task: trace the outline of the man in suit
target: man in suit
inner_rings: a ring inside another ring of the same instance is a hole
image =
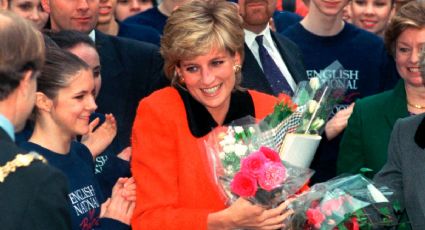
[[[274,85],[285,84],[285,88],[287,93],[293,92],[296,88],[297,83],[303,80],[307,80],[307,78],[302,59],[301,53],[296,45],[292,41],[281,35],[272,31],[269,26],[269,22],[272,17],[276,7],[276,0],[252,1],[254,0],[239,0],[240,14],[244,20],[245,38],[245,60],[242,69],[242,86],[248,88],[255,89],[270,94],[276,95],[281,91],[279,86],[273,87]],[[259,36],[262,36],[262,44],[277,66],[280,73],[277,78],[271,79],[268,75],[269,67],[264,68],[260,46],[257,41]]]
[[[42,35],[27,21],[10,12],[0,10],[0,91],[0,217],[0,229],[37,229],[41,230],[52,229],[71,229],[67,198],[67,180],[59,171],[42,162],[41,157],[35,154],[27,154],[14,143],[14,132],[22,128],[34,105],[36,88],[36,79],[44,62],[44,43]]]
[[[100,31],[94,30],[98,19],[99,5],[99,0],[78,0],[74,1],[62,0],[42,0],[42,5],[46,12],[50,13],[51,26],[53,31],[68,30],[77,30],[90,35],[95,41],[100,58],[102,82],[102,87],[96,100],[98,107],[97,113],[111,113],[115,116],[118,127],[118,131],[116,137],[111,145],[111,150],[117,153],[129,146],[131,129],[138,103],[140,99],[148,95],[153,91],[164,86],[168,83],[162,73],[162,69],[163,61],[158,51],[158,47],[151,44],[108,35],[101,33]]]

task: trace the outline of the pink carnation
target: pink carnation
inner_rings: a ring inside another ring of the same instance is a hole
[[[262,146],[259,151],[263,153],[265,157],[271,161],[276,162],[281,162],[281,160],[279,154],[277,152],[270,148]]]
[[[244,172],[241,171],[236,174],[235,175],[231,183],[230,188],[231,186],[231,191],[236,194],[243,197],[250,197],[255,195],[257,190],[257,184],[256,180],[251,174]]]
[[[278,162],[267,162],[264,166],[263,171],[260,175],[258,179],[258,184],[259,182],[260,187],[267,191],[270,191],[274,189],[283,183],[286,178],[286,169],[281,162],[277,163]]]
[[[315,209],[310,208],[306,211],[306,215],[308,223],[312,225],[317,229],[320,229],[322,223],[325,219],[325,215],[323,214],[319,208],[313,208]]]
[[[338,198],[337,198],[326,201],[322,204],[321,208],[324,213],[328,216],[332,215],[332,212],[334,212],[341,208],[342,203],[343,205],[343,200]]]
[[[265,163],[267,162],[267,158],[261,152],[257,151],[251,154],[247,157],[242,160],[241,169],[242,172],[248,173],[252,175],[256,178],[263,172],[263,168]]]

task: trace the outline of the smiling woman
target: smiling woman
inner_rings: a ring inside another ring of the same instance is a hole
[[[88,148],[75,140],[75,136],[86,134],[89,130],[89,116],[97,107],[94,100],[94,80],[92,71],[86,63],[73,54],[55,47],[50,47],[47,52],[45,65],[40,76],[37,80],[37,90],[35,102],[35,124],[33,133],[29,141],[21,144],[24,149],[38,152],[46,158],[50,164],[63,172],[68,179],[70,210],[73,230],[83,229],[127,229],[134,207],[134,200],[128,200],[124,197],[125,191],[130,191],[122,187],[130,188],[134,191],[134,179],[120,178],[113,188],[110,202],[106,202],[94,173],[93,157]]]
[[[261,228],[278,229],[282,227],[283,220],[292,212],[286,210],[287,202],[275,208],[267,210],[241,198],[227,207],[210,174],[205,150],[202,144],[203,139],[214,127],[227,124],[236,119],[249,115],[261,119],[272,112],[275,101],[274,97],[253,91],[244,91],[238,86],[241,79],[241,67],[244,49],[244,36],[241,19],[235,4],[218,0],[194,1],[180,7],[170,15],[165,27],[160,50],[165,62],[164,71],[174,86],[157,91],[140,102],[133,128],[132,145],[133,152],[132,171],[136,180],[138,201],[132,223],[133,229],[210,229]]]
[[[394,0],[352,0],[349,4],[351,11],[351,19],[353,24],[360,28],[364,29],[368,31],[376,34],[379,36],[383,36],[388,23],[393,15],[395,11],[395,7]]]
[[[425,3],[418,1],[412,1],[401,8],[391,21],[385,34],[385,41],[387,48],[395,59],[397,70],[401,78],[394,89],[372,96],[357,101],[342,140],[337,165],[338,173],[357,173],[362,168],[368,168],[374,170],[367,175],[371,177],[382,168],[387,159],[387,151],[390,138],[390,134],[397,119],[425,112],[425,84],[420,72],[420,59],[419,57],[425,43]],[[370,137],[373,132],[373,138]]]
[[[7,1],[7,9],[11,11],[32,22],[35,27],[41,31],[44,27],[47,21],[49,16],[47,12],[46,12],[42,9],[40,0],[4,0],[2,1]]]

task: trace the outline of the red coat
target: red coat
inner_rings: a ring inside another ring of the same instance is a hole
[[[154,93],[140,102],[133,128],[132,141],[132,148],[133,154],[131,164],[132,172],[137,184],[137,202],[132,222],[133,230],[146,229],[150,230],[157,229],[194,229],[199,230],[207,228],[207,220],[208,214],[225,208],[225,204],[209,174],[209,166],[201,137],[197,138],[191,133],[183,100],[176,89],[168,87]],[[255,110],[255,117],[261,119],[271,112],[276,101],[274,97],[254,91],[248,91],[252,98]]]

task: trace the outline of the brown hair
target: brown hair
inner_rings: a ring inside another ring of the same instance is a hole
[[[396,47],[396,43],[398,38],[406,29],[411,28],[420,29],[425,28],[425,2],[419,1],[411,1],[400,8],[396,15],[391,19],[389,24],[385,32],[384,39],[387,50],[394,56],[395,56]]]
[[[164,59],[164,72],[168,79],[171,80],[172,85],[176,85],[179,80],[174,68],[178,66],[180,61],[208,53],[211,49],[216,48],[222,49],[228,51],[232,56],[239,52],[242,62],[244,51],[244,35],[242,23],[242,18],[239,16],[236,4],[222,0],[195,0],[180,7],[171,14],[164,29],[164,34],[161,40],[161,46],[160,51]],[[241,80],[241,76],[240,71],[236,71],[236,86],[238,86]]]
[[[29,70],[33,70],[33,76],[40,71],[44,63],[45,49],[44,40],[41,33],[31,25],[31,23],[19,16],[9,11],[4,10],[0,10],[0,100],[7,98],[18,86],[23,77],[25,71]]]

